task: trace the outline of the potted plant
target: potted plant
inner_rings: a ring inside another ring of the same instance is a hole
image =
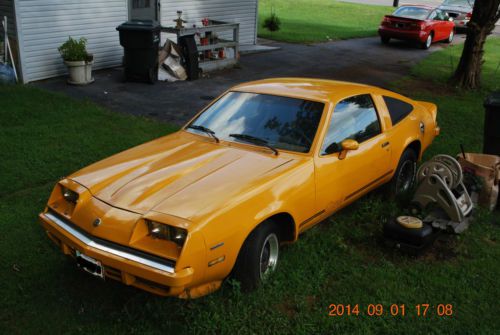
[[[58,50],[62,57],[66,66],[67,66],[69,75],[68,83],[76,85],[85,85],[93,82],[92,73],[93,55],[87,52],[86,47],[87,40],[82,37],[78,40],[69,37],[67,41],[60,46]]]

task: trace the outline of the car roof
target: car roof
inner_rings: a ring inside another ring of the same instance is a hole
[[[238,85],[230,89],[232,91],[246,92],[284,96],[309,100],[328,102],[343,98],[348,96],[370,92],[385,91],[385,90],[372,86],[363,84],[341,81],[307,78],[273,78],[255,81]]]
[[[435,6],[432,6],[420,4],[402,4],[402,5],[398,7],[398,9],[402,7],[417,7],[425,9],[432,10],[436,8]]]

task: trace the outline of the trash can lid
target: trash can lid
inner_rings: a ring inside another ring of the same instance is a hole
[[[142,31],[151,31],[158,30],[162,27],[161,26],[157,21],[151,20],[133,20],[127,21],[116,27],[116,30],[120,31],[124,31],[128,30],[137,31],[137,30]]]
[[[484,103],[484,107],[500,107],[500,91],[494,91],[496,92],[492,92],[486,99]]]

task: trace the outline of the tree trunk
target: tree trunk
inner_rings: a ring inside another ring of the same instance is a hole
[[[484,49],[484,45],[488,34],[483,29],[478,31],[471,31],[467,36],[464,46],[463,53],[452,81],[459,87],[465,89],[476,89],[480,87],[481,83],[481,70],[483,61]]]
[[[500,18],[499,5],[500,7],[500,0],[481,0],[475,2],[472,17],[469,25],[462,55],[458,67],[450,81],[461,88],[468,90],[478,89],[481,85],[481,71],[483,62],[484,46],[487,36],[494,30],[496,21]]]

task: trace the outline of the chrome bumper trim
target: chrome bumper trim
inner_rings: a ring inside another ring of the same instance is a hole
[[[114,249],[107,246],[103,245],[98,242],[91,239],[69,225],[59,218],[54,215],[50,213],[44,213],[44,217],[48,219],[89,247],[91,247],[131,261],[133,261],[152,268],[174,274],[175,270],[173,267],[163,264],[157,262],[152,260],[119,250]]]

